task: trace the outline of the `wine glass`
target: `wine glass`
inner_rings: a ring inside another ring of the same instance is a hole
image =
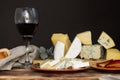
[[[29,58],[29,54],[28,47],[30,44],[31,39],[32,39],[34,34],[35,34],[38,24],[39,23],[37,10],[34,8],[26,7],[22,7],[20,8],[16,8],[15,13],[15,18],[14,16],[15,20],[15,23],[18,30],[18,31],[22,37],[23,39],[26,43],[26,51],[25,56],[26,60],[25,58],[25,63],[22,64],[24,64],[24,68],[28,68],[30,65],[31,64]]]

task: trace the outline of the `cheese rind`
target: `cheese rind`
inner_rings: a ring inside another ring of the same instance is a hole
[[[115,46],[115,42],[113,40],[108,34],[103,31],[100,36],[98,40],[98,44],[99,42],[103,47],[107,49],[111,48]]]
[[[56,45],[57,41],[61,41],[62,42],[65,44],[65,54],[67,52],[71,44],[68,34],[56,33],[54,33],[53,35],[52,33],[51,40],[54,46]]]
[[[91,45],[92,45],[92,44],[91,31],[87,31],[79,33],[78,32],[77,36],[80,40],[82,44]]]
[[[64,52],[65,54],[64,50],[65,52],[65,44],[59,41],[57,41],[57,42],[54,49],[54,59],[57,60],[62,59],[60,58],[64,57]]]
[[[81,46],[82,47],[80,39],[77,37],[76,36],[72,43],[68,51],[65,56],[65,58],[76,58],[79,54],[81,50]]]
[[[99,59],[105,57],[103,56],[104,54],[103,49],[101,45],[96,44],[94,45],[83,45],[81,50],[80,57],[86,59]]]
[[[119,50],[115,48],[110,48],[112,49],[108,49],[106,52],[106,59],[108,60],[115,59],[113,60],[120,59],[120,51]]]

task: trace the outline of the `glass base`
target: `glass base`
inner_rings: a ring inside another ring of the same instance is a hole
[[[23,68],[26,69],[30,69],[31,68],[31,64],[33,64],[28,61],[25,61],[25,63],[23,63]]]

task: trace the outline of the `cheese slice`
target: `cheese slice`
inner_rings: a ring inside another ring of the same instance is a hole
[[[62,59],[60,58],[64,57],[65,45],[65,44],[59,41],[57,41],[57,42],[54,49],[54,59],[57,60]]]
[[[78,69],[82,67],[86,67],[90,66],[89,62],[76,61],[73,61],[73,66],[72,64],[73,69]]]
[[[65,56],[65,58],[76,58],[79,54],[81,50],[81,42],[79,38],[77,37],[76,36],[72,43],[68,51]]]
[[[45,68],[50,69],[51,66],[49,64],[51,60],[46,60],[44,61],[40,64],[40,68]]]
[[[64,43],[65,45],[65,54],[67,52],[71,44],[68,34],[57,33],[53,33],[55,34],[52,34],[51,40],[54,46],[56,45],[57,41],[60,41]]]
[[[98,44],[99,42],[103,47],[107,49],[111,48],[115,46],[115,42],[113,40],[108,34],[103,31],[100,36],[98,40]]]
[[[77,36],[81,41],[82,45],[83,44],[91,45],[92,44],[91,31],[87,31],[77,34]]]
[[[60,62],[56,65],[51,68],[53,69],[64,69],[65,67],[65,61],[62,61]]]
[[[120,51],[119,50],[115,48],[110,48],[112,49],[108,49],[106,52],[106,58],[107,60],[114,59],[115,60],[116,58],[116,60],[119,59],[120,59]]]
[[[59,60],[54,60],[50,62],[49,65],[52,66],[53,66],[59,62],[61,61]]]

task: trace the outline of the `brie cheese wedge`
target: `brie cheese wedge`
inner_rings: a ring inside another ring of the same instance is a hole
[[[77,37],[76,36],[72,43],[68,51],[65,56],[65,58],[76,58],[79,54],[81,50],[81,42],[79,38]]]
[[[58,40],[55,46],[54,53],[54,59],[57,60],[62,59],[60,58],[64,57],[65,45],[65,44],[59,41]]]

